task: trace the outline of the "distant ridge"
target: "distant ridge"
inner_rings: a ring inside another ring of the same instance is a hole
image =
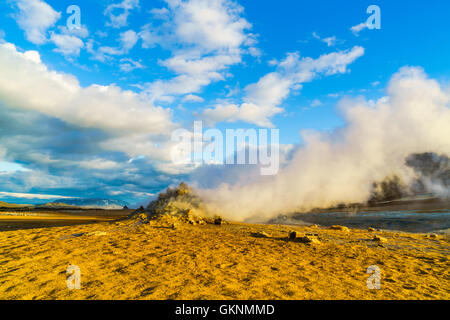
[[[127,202],[119,200],[107,199],[86,199],[74,198],[72,199],[59,199],[53,202],[54,206],[55,205],[61,206],[63,204],[71,206],[79,207],[84,208],[90,208],[113,209],[121,209],[126,206],[130,206]]]
[[[0,202],[0,208],[17,208],[30,207],[33,205],[23,204],[19,204],[9,203],[1,201]]]

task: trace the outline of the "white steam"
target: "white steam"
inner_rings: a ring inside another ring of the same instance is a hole
[[[316,207],[326,207],[342,203],[363,202],[369,198],[373,181],[379,181],[392,174],[396,174],[406,182],[411,181],[415,175],[412,169],[405,165],[405,158],[412,153],[432,152],[450,155],[450,93],[441,87],[438,82],[428,77],[420,67],[404,67],[392,77],[388,87],[388,96],[375,102],[366,101],[362,98],[342,100],[339,105],[346,121],[346,126],[329,134],[317,132],[302,133],[305,143],[295,154],[288,164],[283,167],[276,176],[262,177],[257,174],[251,177],[246,177],[245,182],[224,183],[215,188],[198,190],[199,194],[206,200],[211,209],[222,214],[227,218],[235,220],[246,220],[250,219],[263,220],[276,216],[281,213],[289,213],[298,210],[306,210]]]

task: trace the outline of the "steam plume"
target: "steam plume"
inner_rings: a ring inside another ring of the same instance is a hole
[[[197,190],[212,209],[230,219],[241,220],[255,219],[264,220],[281,214],[318,207],[327,207],[341,203],[365,202],[369,199],[374,181],[382,181],[386,176],[396,175],[408,184],[417,179],[417,172],[410,166],[406,165],[405,159],[412,154],[430,152],[445,155],[450,155],[450,92],[433,79],[428,78],[422,69],[417,67],[403,67],[391,78],[387,91],[387,96],[377,101],[367,101],[362,98],[340,100],[339,107],[346,121],[346,126],[329,134],[318,132],[302,132],[305,144],[297,150],[291,160],[279,171],[278,175],[270,177],[262,177],[257,174],[245,177],[245,182],[238,179],[233,182],[223,183],[213,188]]]

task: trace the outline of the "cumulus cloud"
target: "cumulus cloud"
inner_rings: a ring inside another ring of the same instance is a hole
[[[126,186],[131,200],[135,199],[140,192],[157,192],[180,177],[185,172],[171,163],[170,151],[173,144],[170,139],[170,134],[177,125],[171,121],[172,111],[155,106],[143,96],[130,91],[125,91],[114,85],[106,86],[93,85],[83,88],[75,77],[50,70],[42,62],[37,51],[19,51],[11,43],[2,43],[0,47],[0,129],[1,144],[0,152],[4,161],[22,163],[27,170],[2,175],[0,185],[3,191],[28,193],[38,187],[40,192],[65,195],[70,192],[70,196],[80,194],[87,198],[91,195],[108,197],[110,191],[114,188],[118,190]],[[128,161],[132,158],[141,160]]]
[[[157,133],[165,132],[173,126],[170,120],[171,111],[156,107],[139,95],[131,91],[124,91],[113,85],[108,86],[92,85],[86,88],[81,87],[77,79],[70,75],[49,70],[41,61],[39,53],[35,51],[20,52],[10,43],[0,44],[0,91],[3,101],[12,107],[38,111],[42,113],[82,127],[90,127],[102,129],[108,131],[118,131]]]
[[[251,27],[250,23],[242,17],[243,8],[233,1],[225,0],[195,0],[183,1],[167,1],[167,7],[152,13],[163,14],[165,19],[160,26],[146,25],[139,34],[142,40],[144,49],[159,45],[172,51],[172,57],[159,63],[177,74],[174,78],[167,80],[159,80],[148,84],[147,92],[149,96],[156,100],[172,101],[173,96],[197,93],[204,87],[215,81],[225,80],[226,71],[230,66],[240,63],[246,47],[249,51],[255,45],[254,35],[247,32]],[[256,52],[254,47],[251,52]]]
[[[17,22],[20,28],[25,31],[26,38],[31,42],[35,44],[44,44],[47,40],[47,30],[55,24],[60,18],[61,14],[55,10],[44,1],[38,0],[13,0],[13,2],[17,7],[19,11],[15,16]]]
[[[317,207],[329,207],[343,202],[350,203],[368,201],[373,183],[395,173],[407,182],[415,178],[415,172],[405,165],[405,159],[412,153],[434,152],[438,154],[450,154],[450,96],[448,90],[440,86],[438,82],[428,77],[420,67],[406,67],[399,70],[392,78],[387,90],[387,96],[377,101],[367,101],[361,97],[341,100],[339,107],[345,118],[347,125],[331,133],[303,132],[304,145],[297,150],[288,164],[283,167],[276,176],[264,177],[257,175],[248,178],[244,181],[225,183],[209,189],[200,189],[200,193],[210,204],[213,209],[232,219],[244,220],[249,219],[264,220],[282,213],[299,212]]]
[[[347,73],[349,65],[364,54],[364,48],[356,46],[349,50],[339,51],[325,54],[316,59],[308,57],[300,58],[299,53],[289,53],[283,61],[277,62],[277,71],[266,74],[257,83],[251,84],[245,88],[246,94],[244,101],[241,105],[231,104],[226,105],[220,104],[205,110],[200,116],[211,124],[224,121],[229,122],[242,121],[266,127],[273,127],[270,118],[284,110],[280,105],[284,99],[286,99],[292,90],[301,88],[302,84],[311,81],[320,76],[328,76],[340,73]]]
[[[83,41],[77,37],[69,35],[64,35],[52,33],[50,39],[57,47],[54,51],[62,54],[68,56],[79,56],[81,50],[84,46]]]
[[[122,109],[124,117],[134,106],[134,99],[121,99],[120,95],[127,95],[126,91],[121,91],[109,101],[105,101],[104,114],[95,116],[99,120],[95,123],[84,123],[84,117],[88,118],[97,113],[97,101],[84,101],[86,108],[78,109],[71,97],[66,101],[59,100],[58,108],[65,110],[58,113],[43,107],[47,102],[46,96],[51,90],[70,97],[71,93],[64,86],[70,87],[66,81],[70,76],[50,71],[43,66],[38,53],[33,51],[19,53],[11,44],[8,52],[0,51],[0,159],[9,163],[19,163],[22,169],[11,171],[0,169],[0,188],[3,192],[52,194],[74,197],[98,197],[111,198],[111,192],[120,191],[125,192],[118,198],[126,198],[130,201],[142,201],[148,197],[143,193],[155,193],[182,177],[170,167],[170,137],[171,129],[174,125],[170,120],[171,113],[167,111],[159,123],[148,120],[154,116],[158,117],[159,110],[155,113],[151,104],[146,103],[138,117],[148,118],[142,122],[133,117],[128,118],[129,124],[125,126],[107,123],[109,118]],[[30,81],[23,83],[26,89],[16,82],[18,78],[11,76],[5,65],[15,65],[19,74]],[[24,73],[24,68],[34,69],[36,65],[40,67],[40,77],[30,71]],[[53,87],[49,81],[53,76],[62,87]],[[19,55],[18,60],[5,59],[5,55]],[[3,93],[17,86],[16,95]],[[118,98],[117,105],[108,105]],[[79,89],[79,95],[89,94]],[[85,113],[81,119],[76,112]],[[136,129],[130,130],[133,125]]]

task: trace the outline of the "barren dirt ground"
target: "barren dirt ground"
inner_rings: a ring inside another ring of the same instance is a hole
[[[143,224],[135,219],[116,222],[103,222],[93,224],[0,232],[0,298],[5,299],[446,299],[450,299],[449,264],[449,241],[442,236],[432,237],[428,235],[358,230],[334,230],[323,227],[299,227],[229,223],[221,225],[181,225],[175,228],[157,223]],[[69,275],[65,272],[70,265],[79,266],[81,273],[81,289],[69,290],[66,281]],[[381,289],[369,290],[366,283],[369,276],[366,271],[373,264],[381,269]],[[309,233],[316,234],[320,243],[306,243],[288,239],[289,230],[296,230],[299,236]],[[388,240],[382,244],[372,240],[376,234]]]

